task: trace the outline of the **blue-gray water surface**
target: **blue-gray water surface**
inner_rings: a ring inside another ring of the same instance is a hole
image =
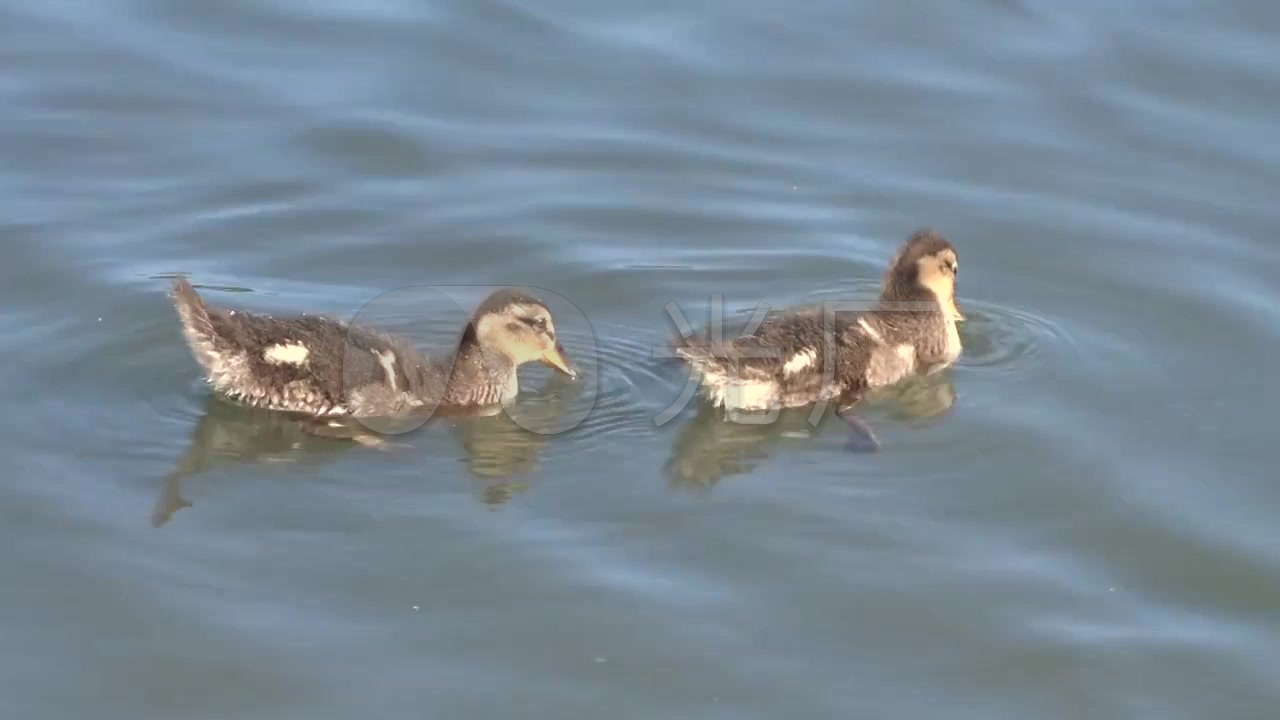
[[[0,631],[6,648],[0,693],[12,718],[992,718],[1274,718],[1280,715],[1280,490],[1275,481],[1275,354],[1280,346],[1280,44],[1280,5],[1246,0],[871,2],[540,0],[84,1],[0,4],[0,400],[7,412],[0,441]],[[428,348],[446,343],[485,286],[525,285],[548,293],[582,377],[574,383],[532,366],[510,415],[437,419],[380,450],[302,435],[293,423],[212,397],[183,342],[165,291],[177,274],[188,275],[212,303],[274,313],[321,312],[401,331]],[[964,353],[956,367],[875,398],[860,411],[884,443],[879,453],[851,453],[843,425],[789,414],[764,427],[726,422],[692,402],[661,423],[686,377],[659,349],[674,331],[668,303],[699,323],[717,294],[735,319],[755,307],[872,297],[887,260],[907,234],[927,224],[944,232],[960,250]]]

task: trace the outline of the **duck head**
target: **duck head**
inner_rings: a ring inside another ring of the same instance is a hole
[[[886,300],[907,300],[919,298],[923,291],[931,294],[937,301],[946,315],[954,321],[964,321],[964,317],[958,309],[955,296],[958,271],[958,255],[953,246],[940,233],[927,229],[916,232],[910,237],[893,260],[885,277],[882,298]]]
[[[495,355],[508,359],[514,367],[536,361],[544,363],[571,377],[576,377],[576,371],[571,367],[557,338],[555,325],[550,310],[539,300],[516,289],[504,289],[491,294],[477,309],[468,330],[485,355]]]

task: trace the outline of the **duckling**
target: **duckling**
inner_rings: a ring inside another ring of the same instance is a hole
[[[953,246],[939,233],[927,228],[911,235],[889,264],[878,303],[864,312],[837,312],[824,308],[771,311],[752,334],[717,343],[695,336],[677,338],[674,349],[699,375],[704,394],[712,404],[733,411],[758,411],[797,407],[835,398],[846,410],[870,389],[893,384],[912,374],[934,372],[955,362],[962,350],[956,323],[964,319],[954,302],[959,259]],[[856,425],[850,415],[840,415]]]
[[[558,340],[550,311],[541,301],[516,289],[501,289],[482,301],[463,330],[453,357],[436,359],[422,354],[405,339],[318,315],[278,317],[210,307],[184,277],[173,283],[172,297],[189,348],[216,392],[250,406],[293,412],[315,417],[388,417],[445,408],[472,408],[508,402],[518,394],[517,367],[538,360],[574,378],[575,374]]]

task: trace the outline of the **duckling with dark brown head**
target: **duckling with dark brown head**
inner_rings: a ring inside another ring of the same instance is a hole
[[[911,301],[938,302],[957,321],[965,320],[955,304],[956,280],[958,276],[958,257],[953,245],[934,230],[923,230],[911,236],[891,262],[883,280],[882,299],[893,301]]]
[[[187,343],[215,392],[248,405],[315,416],[394,416],[443,408],[473,408],[508,402],[519,393],[517,369],[527,362],[541,361],[571,376],[575,375],[558,340],[550,310],[541,301],[516,289],[506,289],[493,293],[477,307],[451,356],[435,358],[422,354],[406,339],[317,315],[278,317],[208,306],[185,278],[175,280],[172,295]]]
[[[825,400],[837,400],[841,407],[849,407],[871,389],[894,384],[912,374],[935,371],[955,362],[962,350],[956,323],[963,320],[955,299],[958,256],[953,246],[938,232],[926,229],[912,234],[891,261],[878,302],[867,310],[848,312],[812,308],[772,311],[752,334],[716,343],[699,336],[678,339],[675,350],[699,376],[705,395],[713,405],[736,411],[756,411],[803,406]]]

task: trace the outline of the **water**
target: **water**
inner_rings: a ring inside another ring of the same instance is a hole
[[[1280,492],[1274,482],[1274,355],[1280,339],[1278,222],[1280,87],[1280,11],[1266,3],[997,1],[962,3],[501,1],[196,3],[102,1],[0,7],[0,401],[8,408],[0,485],[0,626],[8,651],[0,691],[20,718],[675,717],[1276,718],[1280,628]],[[563,331],[586,377],[572,384],[531,368],[518,416],[435,422],[387,453],[300,437],[294,426],[208,398],[163,294],[173,273],[189,273],[213,302],[273,312],[363,313],[432,345],[466,307],[411,302],[428,286],[531,285],[583,310]],[[689,408],[661,428],[652,420],[680,395],[684,377],[653,350],[672,328],[662,307],[673,300],[694,318],[717,292],[731,309],[866,296],[904,235],[924,224],[941,228],[960,248],[965,357],[949,374],[909,386],[863,411],[885,445],[877,455],[850,455],[840,426],[787,415],[769,429],[727,425]],[[587,417],[566,433],[540,433],[573,413]]]

